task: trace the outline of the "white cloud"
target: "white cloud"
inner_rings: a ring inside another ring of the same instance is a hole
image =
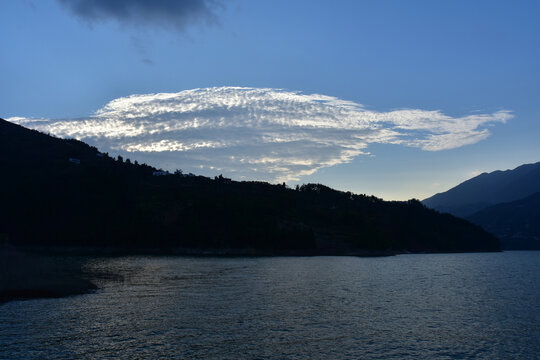
[[[452,117],[437,111],[410,109],[381,112],[367,110],[360,104],[328,96],[265,88],[222,87],[188,90],[177,93],[136,95],[115,99],[87,119],[29,119],[17,117],[7,120],[62,137],[73,137],[89,143],[105,151],[121,153],[163,168],[198,172],[202,169],[212,169],[233,177],[274,181],[298,180],[302,176],[314,173],[317,169],[351,161],[354,157],[369,153],[367,149],[371,143],[399,144],[431,151],[450,149],[478,142],[490,136],[487,126],[510,119],[513,115],[508,111]]]

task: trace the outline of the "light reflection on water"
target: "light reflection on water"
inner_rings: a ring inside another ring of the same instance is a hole
[[[540,252],[504,252],[506,253],[409,255],[382,258],[326,257],[222,258],[154,257],[89,258],[88,268],[97,273],[117,274],[121,277],[96,277],[95,281],[103,288],[96,293],[65,298],[10,302],[0,307],[0,358],[181,358],[204,359],[246,358],[375,359],[427,358],[450,359],[476,358],[493,359],[501,358],[536,359],[540,351]]]

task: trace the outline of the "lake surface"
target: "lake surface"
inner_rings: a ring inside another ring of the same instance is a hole
[[[58,299],[15,301],[0,306],[0,359],[188,358],[193,359],[394,359],[412,358],[463,359],[538,359],[540,355],[540,252],[505,252],[497,253],[405,255],[380,258],[336,257],[206,258],[176,257],[144,257],[90,258],[85,268],[97,274],[94,279],[102,288],[95,293]]]

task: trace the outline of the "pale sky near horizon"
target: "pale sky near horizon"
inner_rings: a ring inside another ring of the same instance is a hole
[[[0,89],[0,117],[63,137],[75,137],[109,152],[171,170],[177,169],[210,176],[219,174],[239,180],[256,179],[290,184],[317,182],[342,190],[375,195],[388,200],[423,199],[485,171],[504,170],[540,160],[540,1],[320,1],[116,0],[3,0],[0,4],[0,66],[3,85]]]

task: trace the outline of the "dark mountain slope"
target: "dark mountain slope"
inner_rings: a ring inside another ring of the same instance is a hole
[[[536,163],[523,165],[512,170],[500,171],[496,171],[489,173],[484,173],[464,182],[445,192],[437,194],[422,201],[424,205],[442,212],[447,212],[460,217],[467,217],[480,210],[492,205],[500,203],[514,201],[525,197],[540,191],[540,162]]]
[[[304,185],[294,190],[284,186],[258,182],[235,182],[221,177],[214,179],[198,176],[169,175],[153,176],[154,168],[112,158],[79,141],[58,139],[5,121],[0,119],[0,167],[2,171],[0,182],[0,237],[15,245],[114,247],[134,249],[220,249],[235,253],[246,253],[246,248],[258,254],[352,254],[361,250],[412,251],[491,251],[500,249],[498,239],[477,226],[458,218],[427,209],[419,201],[385,202],[376,198],[337,191],[318,184]]]
[[[480,211],[468,217],[469,220],[483,227],[487,230],[496,235],[501,239],[503,249],[511,250],[515,249],[526,250],[540,250],[540,191],[523,199],[511,202],[494,205]]]

